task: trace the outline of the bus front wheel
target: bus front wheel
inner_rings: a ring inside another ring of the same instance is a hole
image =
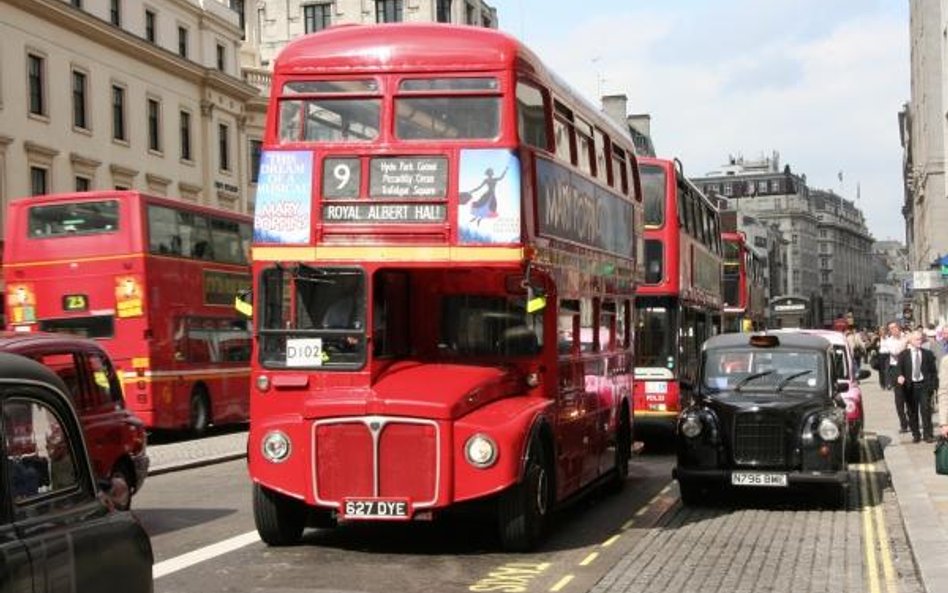
[[[255,525],[262,541],[271,546],[286,546],[298,543],[302,535],[306,521],[306,509],[303,503],[266,488],[258,484],[253,485],[253,509]]]
[[[531,443],[525,472],[522,480],[502,494],[498,502],[498,516],[501,544],[506,551],[517,552],[528,551],[536,547],[543,535],[553,502],[553,488],[551,467],[542,442],[537,438]]]

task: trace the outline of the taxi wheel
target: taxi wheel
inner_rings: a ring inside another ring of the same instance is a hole
[[[298,543],[302,535],[307,518],[305,506],[300,502],[263,487],[257,483],[253,485],[253,508],[255,525],[262,541],[271,546],[286,546]]]
[[[210,414],[207,394],[204,388],[196,386],[192,393],[190,401],[190,429],[193,434],[197,436],[202,436],[206,432],[210,422]]]
[[[681,501],[684,506],[698,506],[702,504],[702,500],[703,488],[696,482],[679,480],[679,490]]]
[[[552,473],[550,463],[545,453],[545,447],[538,437],[531,444],[525,473],[522,481],[504,492],[499,499],[498,518],[502,547],[509,552],[527,552],[537,546],[543,535],[553,502]]]

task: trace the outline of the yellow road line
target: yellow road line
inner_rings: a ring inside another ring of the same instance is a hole
[[[889,539],[883,511],[883,498],[876,481],[868,478],[873,502],[876,527],[880,544],[880,551],[883,571],[885,578],[886,589],[888,593],[894,593],[898,590],[895,572],[892,560],[892,554],[889,545]],[[862,449],[866,460],[870,459],[870,452],[868,444],[863,440]],[[868,464],[874,468],[875,464]]]
[[[592,552],[578,564],[581,566],[587,566],[593,562],[598,556],[598,552]]]
[[[671,483],[670,483],[664,487],[661,491],[661,494],[667,494],[671,489]]]
[[[644,506],[635,513],[635,517],[640,517],[645,514],[648,510],[648,506]]]
[[[617,534],[606,540],[606,541],[602,543],[602,547],[608,547],[615,543],[621,536],[621,534]]]
[[[573,580],[574,576],[572,575],[566,575],[557,582],[554,586],[550,588],[550,591],[555,593],[563,589],[567,584]]]
[[[868,480],[866,472],[860,471],[859,476],[860,500],[862,504],[861,512],[862,516],[868,585],[869,593],[880,593],[878,568],[876,557],[875,541],[870,503],[868,496]],[[864,462],[868,460],[866,449],[862,449],[861,454]]]
[[[630,519],[622,525],[621,530],[624,531],[629,529],[633,527],[635,521],[634,519]]]

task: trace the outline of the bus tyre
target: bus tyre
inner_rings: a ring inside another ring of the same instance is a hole
[[[632,438],[632,431],[631,424],[627,410],[623,407],[621,410],[621,414],[618,422],[615,447],[615,465],[613,474],[610,484],[610,489],[616,492],[620,491],[624,486],[629,474],[629,463],[631,458]]]
[[[271,546],[286,546],[298,543],[302,535],[306,521],[306,510],[303,503],[266,488],[258,484],[253,485],[253,508],[255,525],[262,541]]]
[[[531,550],[540,542],[547,523],[553,500],[552,474],[550,464],[541,441],[535,437],[530,447],[526,467],[522,481],[505,491],[499,499],[498,515],[501,544],[504,549],[511,552],[523,552]]]
[[[200,386],[196,386],[192,392],[190,400],[190,406],[189,419],[191,432],[196,436],[201,436],[205,434],[210,423],[210,408],[207,394],[205,389]]]

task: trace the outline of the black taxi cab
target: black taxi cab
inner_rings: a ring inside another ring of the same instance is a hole
[[[107,480],[97,484],[84,439],[80,421],[67,393],[68,387],[50,369],[37,362],[19,355],[0,353],[0,593],[32,591],[66,591],[94,593],[113,590],[134,593],[152,591],[153,553],[147,533],[130,512],[116,509],[108,491],[113,485]]]
[[[825,502],[838,507],[845,506],[848,495],[848,469],[846,457],[846,405],[841,395],[848,386],[835,380],[837,359],[829,342],[823,337],[800,334],[742,334],[718,335],[706,341],[702,348],[698,383],[692,387],[693,397],[690,405],[678,416],[676,440],[677,465],[672,474],[678,480],[682,500],[685,505],[701,504],[705,493],[727,489],[784,489],[803,486],[821,489]]]

